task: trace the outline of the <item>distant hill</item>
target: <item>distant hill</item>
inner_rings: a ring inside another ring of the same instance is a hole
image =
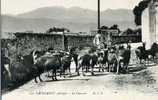
[[[92,10],[80,8],[78,7],[65,8],[61,7],[46,7],[42,8],[39,8],[35,10],[28,12],[16,15],[16,16],[3,15],[1,16],[2,20],[2,31],[5,32],[12,32],[23,31],[32,30],[36,32],[44,32],[49,28],[54,26],[61,27],[65,27],[69,29],[74,32],[82,32],[80,31],[88,32],[93,29],[96,29],[97,25],[97,12]],[[105,25],[110,26],[117,23],[122,30],[129,28],[127,27],[133,28],[135,27],[134,20],[134,16],[132,12],[132,10],[122,9],[113,10],[111,9],[107,9],[109,10],[102,11],[101,14],[101,21],[102,25]]]
[[[44,18],[55,19],[63,21],[83,22],[87,23],[85,22],[96,22],[97,18],[97,12],[92,10],[80,8],[78,7],[65,8],[61,7],[43,7],[45,8],[41,8],[28,12],[17,15],[18,17],[25,18]],[[116,10],[108,9],[106,10],[101,12],[101,17],[103,21],[107,21],[105,20],[112,21],[134,21],[134,16],[132,12],[132,10],[124,9],[118,9]]]

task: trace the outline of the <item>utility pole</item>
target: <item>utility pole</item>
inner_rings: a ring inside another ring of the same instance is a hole
[[[98,0],[98,31],[100,28],[100,0]]]

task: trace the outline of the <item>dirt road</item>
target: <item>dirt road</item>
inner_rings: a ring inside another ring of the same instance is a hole
[[[113,73],[105,72],[95,72],[95,76],[91,76],[90,73],[87,73],[86,76],[77,76],[73,75],[65,78],[61,77],[62,78],[58,77],[58,81],[52,81],[49,79],[45,78],[45,82],[39,83],[37,84],[32,80],[19,88],[7,93],[2,96],[3,100],[30,100],[34,99],[37,100],[53,99],[58,100],[62,99],[66,100],[66,99],[70,100],[79,99],[79,100],[84,99],[89,99],[93,100],[94,99],[98,100],[98,96],[100,100],[105,100],[108,98],[112,100],[135,100],[144,98],[144,100],[156,100],[155,97],[156,95],[158,98],[158,65],[151,65],[147,67],[143,67],[142,65],[133,65],[129,67],[130,73],[128,74],[122,74],[118,75]]]
[[[71,64],[72,75],[65,78],[63,77],[58,77],[58,81],[51,81],[51,78],[46,78],[44,74],[43,76],[44,82],[43,82],[36,84],[33,79],[31,81],[16,89],[7,93],[2,96],[3,100],[56,100],[107,100],[157,100],[158,96],[158,65],[152,64],[146,66],[138,64],[136,64],[137,62],[134,51],[133,53],[132,51],[131,65],[129,67],[129,74],[120,74],[118,75],[114,73],[104,72],[98,72],[98,69],[96,69],[95,76],[91,76],[91,74],[87,72],[86,76],[76,76],[74,73],[74,63]]]

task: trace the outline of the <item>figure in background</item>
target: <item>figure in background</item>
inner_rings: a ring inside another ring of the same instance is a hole
[[[98,48],[96,49],[102,49],[104,46],[104,40],[103,36],[99,31],[95,36],[93,42],[94,46]]]
[[[129,45],[127,45],[127,48],[124,53],[124,62],[125,70],[128,71],[128,67],[130,62],[131,54],[131,46]]]

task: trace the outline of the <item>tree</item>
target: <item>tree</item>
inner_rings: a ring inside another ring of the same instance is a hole
[[[50,33],[53,32],[53,28],[49,28],[46,32],[46,33]]]
[[[109,28],[111,29],[118,29],[118,25],[116,24],[114,24],[114,25]]]
[[[118,34],[119,33],[121,32],[117,24],[114,24],[114,25],[110,27],[110,29],[117,30],[118,30]]]
[[[145,0],[141,1],[138,5],[139,6],[135,6],[134,10],[133,8],[133,13],[135,16],[135,24],[137,25],[141,25],[141,19],[142,13],[145,9],[146,8],[147,8],[149,3],[150,3],[151,0]]]
[[[70,32],[70,30],[66,28],[62,28],[54,27],[53,28],[49,28],[46,32],[46,33],[57,32],[66,32],[64,31],[69,32]]]
[[[137,35],[142,35],[142,31],[141,28],[137,28],[139,29],[134,30],[134,33]]]
[[[134,33],[134,31],[132,29],[128,28],[126,31],[127,35],[135,34]]]
[[[110,29],[106,26],[101,26],[100,30],[101,29]]]
[[[123,32],[123,35],[141,35],[141,28],[135,29],[128,28],[128,29]]]

